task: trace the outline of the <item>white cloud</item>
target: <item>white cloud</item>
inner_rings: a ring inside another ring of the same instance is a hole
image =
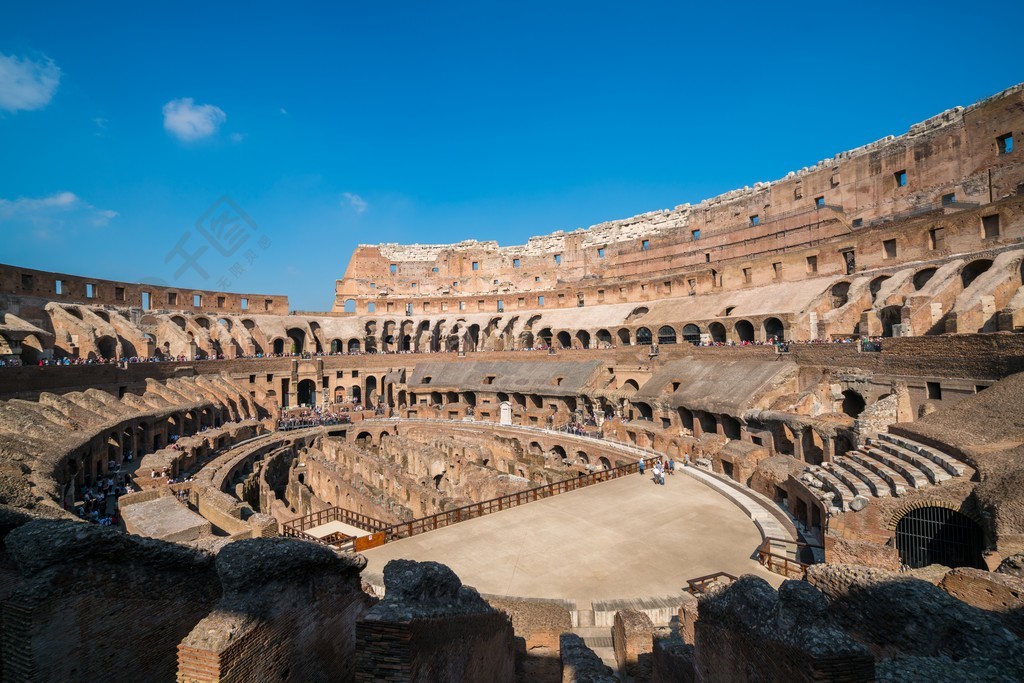
[[[209,104],[195,105],[193,98],[180,98],[169,102],[163,106],[164,125],[165,129],[180,139],[187,142],[193,141],[213,135],[226,120],[226,115],[220,108]]]
[[[286,115],[289,113],[288,112],[285,108],[281,107],[280,109],[279,107],[279,113],[282,115]]]
[[[15,112],[21,110],[34,110],[43,108],[50,102],[59,84],[61,71],[50,58],[39,61],[0,54],[0,109]]]
[[[358,213],[364,213],[369,207],[368,202],[359,195],[354,193],[344,192],[342,196],[346,203]]]
[[[62,229],[67,224],[75,225],[86,224],[97,227],[103,227],[119,215],[116,211],[105,209],[98,209],[71,192],[66,191],[40,198],[22,197],[12,200],[0,198],[0,223],[9,222],[24,224],[31,226],[36,236],[41,239],[48,239],[52,234],[54,229]]]
[[[240,143],[245,140],[248,134],[236,132],[230,135],[231,142]]]

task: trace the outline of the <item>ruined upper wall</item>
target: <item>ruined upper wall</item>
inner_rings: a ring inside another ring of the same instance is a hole
[[[553,290],[588,279],[633,278],[664,271],[667,262],[678,270],[717,262],[730,247],[764,241],[766,237],[780,236],[778,248],[784,251],[841,238],[855,232],[950,206],[962,207],[989,203],[1017,193],[1024,180],[1021,146],[1024,128],[1024,83],[966,108],[953,108],[916,125],[900,137],[891,136],[825,160],[772,182],[758,183],[702,201],[569,232],[560,231],[530,239],[526,245],[501,247],[495,242],[470,240],[451,245],[360,245],[354,253],[343,279],[337,282],[335,311],[343,311],[346,299],[355,300],[358,312],[365,312],[365,304],[380,297],[440,297]],[[1016,150],[1005,154],[1002,141],[1007,134],[1016,135]]]
[[[0,310],[18,314],[23,305],[32,310],[22,312],[30,318],[39,317],[39,313],[46,302],[74,303],[160,310],[221,313],[268,313],[282,315],[289,313],[288,296],[279,295],[235,293],[113,281],[54,272],[42,271],[0,264]],[[148,295],[148,306],[144,305],[144,294]]]

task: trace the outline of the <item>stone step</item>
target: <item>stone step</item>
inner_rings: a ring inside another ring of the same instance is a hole
[[[820,481],[824,484],[825,488],[839,496],[842,502],[841,509],[847,511],[856,493],[852,490],[840,479],[833,474],[828,467],[810,467],[811,473]]]
[[[913,465],[922,471],[932,484],[937,484],[949,479],[953,476],[940,465],[924,456],[894,444],[882,440],[868,439],[868,443],[872,447],[897,457]]]
[[[926,474],[915,465],[881,449],[867,446],[858,451],[877,460],[902,476],[914,488],[923,488],[931,483]]]
[[[845,457],[854,461],[868,469],[887,483],[891,492],[895,496],[903,496],[906,492],[906,479],[898,472],[893,470],[883,463],[871,456],[856,450],[845,453]]]
[[[836,512],[842,512],[842,503],[841,498],[837,502],[835,493],[830,489],[823,478],[815,471],[820,469],[814,466],[810,466],[804,470],[800,478],[805,485],[807,490],[821,501],[826,507]]]
[[[878,435],[879,439],[921,455],[936,463],[952,476],[963,476],[967,471],[969,466],[952,456],[941,451],[904,437],[884,432]]]
[[[833,460],[835,465],[846,470],[866,484],[870,490],[870,495],[877,497],[889,497],[891,493],[890,488],[886,481],[872,471],[855,460],[848,457],[851,452],[847,452],[845,456],[840,456]]]
[[[831,472],[834,476],[840,480],[857,495],[865,497],[870,497],[873,495],[870,487],[858,477],[846,469],[833,462],[826,462],[823,466]]]

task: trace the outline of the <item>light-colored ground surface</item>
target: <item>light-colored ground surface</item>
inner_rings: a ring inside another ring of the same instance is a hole
[[[439,561],[451,567],[464,582],[483,593],[526,597],[589,600],[662,596],[681,592],[687,579],[724,570],[735,575],[754,572],[777,586],[783,579],[763,569],[754,558],[761,538],[754,524],[732,502],[682,472],[668,478],[665,486],[654,486],[648,474],[645,478],[635,475],[542,500],[366,551],[369,563],[364,575],[369,580],[380,576],[387,561],[397,558]]]
[[[367,532],[359,528],[337,521],[332,521],[325,524],[307,529],[305,533],[318,539],[336,533],[345,534],[343,535],[354,537],[365,535]]]

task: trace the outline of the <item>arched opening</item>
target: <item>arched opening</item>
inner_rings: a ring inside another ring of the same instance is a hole
[[[519,344],[521,349],[532,349],[534,345],[534,335],[529,331],[523,331],[520,335],[519,340]]]
[[[43,355],[43,347],[41,341],[34,335],[25,335],[21,343],[21,351],[20,358],[23,364],[37,364]]]
[[[738,419],[728,415],[721,415],[721,422],[724,436],[730,439],[737,440],[741,438],[741,425]]]
[[[618,330],[617,335],[620,344],[624,346],[629,346],[631,343],[629,329],[623,328]]]
[[[114,359],[116,356],[116,341],[113,337],[105,336],[99,338],[97,341],[97,348],[101,357],[108,359]]]
[[[804,461],[812,465],[821,465],[823,461],[823,444],[821,438],[814,429],[808,428],[803,430],[802,437],[803,456]]]
[[[766,340],[776,339],[781,340],[785,338],[785,332],[783,324],[778,318],[773,317],[765,319],[763,326]]]
[[[848,295],[850,287],[850,282],[839,282],[832,286],[831,290],[832,308],[837,309],[845,305],[848,301]]]
[[[353,403],[361,403],[361,394],[362,396],[361,388],[357,385],[352,385],[350,388],[350,396]]]
[[[901,306],[887,306],[879,311],[879,317],[882,327],[882,337],[894,337],[895,326],[900,325],[902,321]]]
[[[273,354],[280,355],[284,353],[284,340],[279,338],[273,341]]]
[[[794,440],[795,436],[787,425],[780,423],[776,423],[772,429],[774,448],[777,453],[789,455],[794,455]]]
[[[890,276],[885,275],[874,278],[870,283],[869,290],[873,301],[875,300],[884,282],[891,278]]]
[[[727,341],[726,336],[726,328],[722,323],[714,322],[709,325],[709,332],[714,343],[724,343]]]
[[[652,342],[652,334],[649,328],[643,327],[639,327],[636,333],[636,341],[637,345],[650,345]]]
[[[535,441],[531,441],[529,445],[527,451],[530,455],[539,456],[543,454],[543,449],[539,442]]]
[[[913,277],[913,285],[916,291],[919,291],[929,282],[936,272],[937,268],[926,268],[917,272]]]
[[[622,388],[626,390],[630,390],[635,392],[639,390],[639,386],[637,382],[633,379],[629,379],[623,383]]]
[[[352,354],[359,353],[361,349],[360,341],[357,339],[352,339],[348,341],[347,348],[348,353]]]
[[[683,340],[688,343],[696,345],[700,343],[701,339],[701,335],[699,327],[694,324],[688,324],[683,327],[682,334]]]
[[[586,465],[590,462],[589,456],[583,451],[577,451],[575,455],[578,463]]]
[[[540,341],[542,346],[549,348],[551,347],[552,339],[552,332],[551,328],[544,328],[540,330],[537,336]]]
[[[658,344],[675,344],[677,340],[676,331],[670,326],[666,325],[661,327],[658,331]]]
[[[335,339],[330,342],[330,353],[335,354],[342,353],[343,349],[343,344],[341,340]]]
[[[653,412],[651,407],[649,404],[642,402],[638,402],[633,405],[636,408],[639,419],[650,421],[653,419]]]
[[[961,567],[985,568],[982,557],[984,546],[983,530],[976,522],[958,511],[938,506],[920,508],[909,512],[900,519],[896,528],[896,544],[902,564],[912,569],[937,564],[952,568]]]
[[[699,412],[697,416],[701,428],[701,432],[705,434],[713,434],[717,433],[717,419],[713,414],[705,412]]]
[[[736,323],[735,328],[738,340],[741,342],[754,342],[754,328],[751,322],[745,320],[741,320]]]
[[[362,448],[366,448],[372,445],[372,435],[368,432],[363,431],[359,433],[356,438],[356,444]]]
[[[571,337],[569,333],[570,332],[562,331],[557,334],[557,339],[559,344],[562,349],[567,349],[571,348]]]
[[[291,344],[289,353],[294,354],[302,354],[305,350],[305,333],[302,329],[295,328],[287,330],[288,337],[291,341]]]
[[[865,399],[857,392],[849,389],[842,392],[843,399],[842,402],[842,412],[848,416],[856,418],[864,411],[866,404]]]
[[[377,399],[377,378],[373,376],[367,376],[365,384],[365,400],[368,405],[375,403]]]
[[[590,334],[584,330],[577,331],[576,338],[579,343],[581,349],[586,349],[590,348]]]
[[[677,408],[677,412],[680,422],[682,428],[691,432],[692,433],[694,426],[694,420],[693,413],[688,409],[684,407]]]
[[[564,448],[559,445],[554,445],[551,450],[553,456],[564,464],[568,458],[567,454]]]
[[[343,309],[345,313],[356,313],[356,301],[353,299],[346,299],[344,303],[344,309]]]
[[[612,337],[610,332],[606,329],[599,329],[596,334],[596,339],[599,347],[608,346],[612,346]]]
[[[299,382],[297,386],[297,400],[299,405],[311,406],[316,404],[316,383],[312,380],[306,379]]]
[[[968,264],[961,270],[961,279],[964,290],[971,285],[979,276],[989,270],[993,262],[989,259],[979,259]]]

